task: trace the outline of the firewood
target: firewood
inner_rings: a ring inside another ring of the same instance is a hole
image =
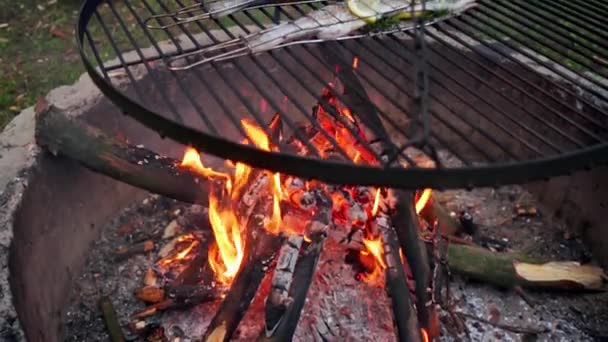
[[[309,288],[313,280],[315,272],[323,247],[323,245],[332,221],[331,214],[331,200],[325,195],[316,191],[316,196],[317,210],[306,231],[309,236],[311,241],[304,244],[300,255],[294,268],[293,277],[289,291],[289,299],[281,318],[269,321],[267,316],[265,328],[259,337],[257,341],[291,341],[293,335],[297,326],[306,298]]]
[[[177,310],[186,309],[199,304],[220,298],[221,294],[215,287],[203,285],[187,285],[185,286],[168,286],[162,289],[165,295],[164,299],[151,305],[136,313],[131,317],[133,321],[141,320],[163,311],[172,310]]]
[[[601,268],[579,264],[572,262],[552,262],[546,263],[526,255],[514,253],[503,253],[493,252],[479,247],[450,244],[447,249],[447,262],[451,273],[458,274],[477,281],[503,288],[515,288],[516,286],[536,288],[568,290],[581,290],[600,291],[604,290],[603,284],[604,274]]]
[[[416,305],[418,320],[421,327],[428,330],[429,326],[429,318],[427,306],[428,300],[428,289],[430,278],[430,269],[427,251],[423,243],[419,238],[419,222],[413,205],[414,197],[412,193],[399,190],[394,190],[394,195],[396,199],[395,207],[391,216],[391,220],[397,234],[398,240],[412,273],[415,283]]]
[[[162,156],[150,150],[127,144],[116,139],[96,128],[70,116],[51,106],[37,114],[35,137],[38,145],[45,148],[55,155],[61,155],[75,160],[92,171],[98,172],[125,183],[165,196],[184,202],[208,205],[208,198],[205,189],[207,185],[207,181],[191,171],[178,168],[179,162],[174,159]]]
[[[399,242],[388,216],[380,213],[375,220],[383,240],[383,245],[386,268],[385,275],[387,292],[391,299],[392,307],[394,314],[394,321],[398,335],[398,340],[402,342],[417,342],[421,339],[416,315],[411,303],[410,297],[410,293],[404,269],[399,253]]]
[[[185,285],[173,286],[169,285],[164,288],[167,298],[172,299],[176,304],[192,305],[217,299],[221,297],[221,292],[214,286],[207,284],[198,284],[194,285]]]
[[[130,246],[123,246],[119,247],[115,254],[115,258],[120,261],[128,258],[135,255],[139,254],[143,254],[153,250],[155,245],[153,241],[147,240]]]
[[[164,289],[154,286],[144,286],[146,287],[139,288],[135,290],[135,297],[142,301],[149,303],[157,303],[161,301],[165,298],[165,293]]]
[[[302,255],[298,260],[294,272],[293,280],[289,292],[290,303],[285,308],[282,318],[272,326],[267,326],[258,339],[258,341],[290,341],[294,333],[298,323],[302,309],[304,305],[308,291],[313,279],[316,267],[322,251],[323,243],[325,239],[324,233],[318,233],[311,237],[312,242],[304,244]]]
[[[265,197],[256,204],[252,215],[247,224],[247,239],[245,243],[245,255],[235,278],[221,305],[207,328],[202,340],[210,342],[225,341],[229,340],[246,312],[260,285],[281,243],[281,238],[266,232],[264,226],[264,220],[270,211],[273,201]]]
[[[298,235],[291,235],[284,243],[280,250],[271,283],[271,289],[267,299],[265,309],[266,327],[274,327],[280,320],[288,306],[291,305],[291,298],[288,297],[290,287],[293,279],[293,275],[303,241],[303,237]]]
[[[125,338],[123,334],[122,329],[118,321],[114,308],[110,299],[106,296],[102,296],[99,300],[99,306],[105,321],[106,327],[110,336],[110,340],[113,342],[124,342]]]

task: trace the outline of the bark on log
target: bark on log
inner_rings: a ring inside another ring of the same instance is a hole
[[[394,190],[397,201],[394,212],[391,216],[391,220],[397,234],[400,245],[402,247],[406,260],[410,267],[415,283],[415,290],[417,302],[416,307],[418,315],[418,320],[422,328],[428,329],[429,325],[429,314],[426,306],[429,298],[427,289],[430,278],[430,266],[427,253],[424,244],[419,238],[419,225],[418,218],[415,212],[413,203],[414,197],[412,193],[400,190]]]
[[[394,322],[397,329],[398,341],[403,342],[417,342],[421,339],[416,315],[410,299],[410,293],[403,265],[399,253],[399,242],[389,217],[381,213],[376,219],[376,222],[383,238],[383,245],[385,262],[387,266],[385,275],[387,292],[391,299],[394,316]]]
[[[100,130],[70,116],[51,106],[37,114],[35,137],[38,145],[45,148],[55,155],[61,155],[75,160],[89,169],[128,184],[165,196],[189,203],[208,205],[208,198],[205,189],[208,182],[190,171],[178,168],[179,162],[174,159],[161,156],[154,152],[149,150],[121,142],[107,135]]]

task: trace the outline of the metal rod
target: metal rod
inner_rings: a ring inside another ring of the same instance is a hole
[[[429,36],[438,41],[466,59],[502,81],[511,87],[517,90],[521,93],[526,93],[533,101],[554,114],[561,119],[567,122],[597,142],[601,142],[605,140],[594,133],[583,127],[578,123],[574,121],[569,117],[549,106],[548,106],[546,102],[542,101],[532,94],[531,94],[518,86],[509,80],[503,77],[490,68],[469,57],[460,50],[449,44],[431,32],[428,32]],[[600,128],[604,128],[600,123],[594,122]],[[546,122],[546,121],[538,119],[541,124]]]
[[[530,41],[523,39],[511,34],[509,37],[513,40],[532,50],[533,50],[556,63],[560,64],[561,66],[580,77],[604,89],[608,90],[608,86],[599,81],[595,78],[588,75],[564,63],[565,61],[558,59],[543,52],[539,47],[540,46],[556,52],[558,54],[567,59],[570,58],[566,55],[564,55],[547,44],[538,38],[534,38],[522,29],[516,26],[511,26],[503,19],[485,10],[481,7],[478,7],[475,11],[471,11],[463,15],[464,18],[470,16],[497,30],[505,32],[494,23],[496,21],[514,31],[520,33],[523,37],[527,37]],[[530,44],[531,41],[539,45]],[[486,17],[477,13],[483,13]],[[490,17],[494,22],[488,20]]]
[[[523,68],[529,72],[533,73],[561,91],[574,97],[578,97],[578,95],[571,89],[556,81],[556,80],[536,71],[536,70],[526,63],[508,53],[502,49],[497,48],[496,46],[482,39],[477,38],[470,30],[465,29],[454,21],[450,21],[435,26],[435,28],[452,39],[468,47],[486,60],[492,61],[494,60],[480,51],[478,47],[475,47],[454,35],[450,30],[443,28],[443,25],[450,26],[469,39],[471,39],[488,49],[497,54],[502,58],[506,59],[515,64]],[[593,104],[585,98],[579,98],[580,102],[591,108],[596,112],[608,117],[608,114],[598,108],[597,105]],[[525,56],[542,65],[543,62],[533,55]],[[552,69],[548,69],[563,77],[561,72]],[[517,51],[525,55],[526,51]],[[517,73],[509,72],[513,75],[517,75]],[[554,99],[553,94],[549,97]],[[510,48],[515,49],[514,47],[509,46]]]
[[[213,124],[205,114],[204,116],[201,106],[194,99],[191,93],[180,77],[177,77],[173,71],[169,71],[172,76],[176,81],[180,89],[195,109],[206,126],[212,133],[217,134],[218,132]],[[148,39],[161,58],[165,58],[164,53],[150,33],[148,27],[143,22],[137,12],[133,9],[128,0],[123,1],[140,26]],[[170,39],[176,47],[179,47],[177,40],[173,38],[172,34],[168,34]],[[144,0],[143,2],[149,10],[148,3]]]
[[[578,38],[574,41],[578,44],[592,51],[601,55],[606,54],[607,47],[606,42],[596,38],[592,35],[588,34],[582,34],[569,27],[563,23],[564,19],[562,17],[556,16],[554,12],[544,7],[540,2],[533,5],[527,2],[514,1],[510,1],[509,4],[516,6],[522,9],[521,13],[533,14],[535,16],[544,20],[542,25],[548,25],[554,28],[555,32],[559,31],[561,35],[567,39],[573,39],[573,34]],[[553,12],[554,16],[546,15]],[[596,45],[602,48],[601,49],[596,47]]]
[[[507,13],[506,7],[502,7],[484,0],[482,3],[487,7],[521,25],[520,27],[525,28],[529,38],[538,41],[537,39],[531,38],[530,31],[542,36],[542,41],[546,46],[550,46],[552,50],[556,51],[561,55],[584,66],[605,77],[607,75],[606,70],[594,69],[592,63],[592,59],[587,52],[582,51],[570,37],[566,39],[554,33],[554,31],[547,31],[548,27],[540,26],[538,22],[531,19],[527,13],[513,8],[509,6],[508,10],[514,13]]]
[[[121,16],[119,14],[116,10],[114,4],[111,2],[106,2],[112,13],[117,20],[119,25],[125,34],[127,38],[135,50],[140,59],[144,60],[144,55],[141,49],[133,37]],[[151,77],[154,81],[153,83],[158,92],[162,94],[162,89],[160,86],[160,81],[158,77],[151,67],[148,62],[144,62],[143,64],[146,70]],[[182,123],[182,118],[178,113],[176,107],[168,98],[166,102],[174,118],[177,122]],[[117,51],[117,55],[121,53],[120,51]],[[124,59],[120,61],[123,62]],[[143,96],[141,99],[143,100]]]
[[[590,86],[579,81],[575,78],[571,74],[558,69],[552,64],[540,59],[540,58],[524,49],[522,49],[514,44],[509,40],[504,39],[494,31],[499,31],[502,34],[507,34],[504,30],[497,27],[486,22],[483,23],[489,26],[495,30],[489,30],[471,20],[470,16],[465,14],[455,19],[457,21],[462,22],[478,30],[478,34],[482,33],[495,39],[504,45],[510,48],[520,54],[530,59],[549,70],[578,86],[593,95],[608,102],[608,96],[605,95],[599,92]],[[560,65],[560,61],[552,61]],[[448,26],[454,22],[449,22]]]

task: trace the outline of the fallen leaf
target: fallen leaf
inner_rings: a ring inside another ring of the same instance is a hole
[[[603,280],[605,276],[603,269],[599,267],[587,265],[580,265],[578,262],[567,261],[563,262],[550,262],[543,264],[531,264],[518,262],[514,262],[514,266],[516,273],[519,277],[533,285],[535,284],[564,289],[574,289],[601,290],[603,286]]]
[[[0,23],[0,29],[6,28],[9,27],[9,23]]]
[[[50,32],[52,36],[62,39],[66,40],[71,38],[71,35],[69,34],[57,27],[54,26],[50,28]]]
[[[16,113],[20,111],[20,108],[17,106],[10,106],[9,109],[10,111],[15,112],[16,112]]]
[[[8,43],[9,41],[7,38],[1,37],[0,38],[0,43]]]

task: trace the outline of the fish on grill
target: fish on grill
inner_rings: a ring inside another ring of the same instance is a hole
[[[175,70],[188,68],[212,61],[217,61],[229,59],[251,53],[258,53],[283,46],[313,41],[335,40],[345,37],[369,24],[369,18],[362,18],[352,13],[346,3],[336,3],[315,10],[295,20],[282,23],[264,30],[206,48],[186,55],[178,56],[170,61],[170,67]],[[409,20],[408,13],[412,11],[407,0],[379,0],[374,6],[374,20],[391,17]],[[461,12],[475,5],[475,0],[458,0],[448,1],[442,0],[432,1],[428,0],[425,5],[425,14],[434,12],[451,15]],[[176,59],[180,59],[192,55],[202,55],[203,58],[195,63],[183,67],[177,66],[173,63]],[[413,10],[421,14],[423,7],[418,2]],[[237,1],[248,1],[246,0],[233,0]]]

